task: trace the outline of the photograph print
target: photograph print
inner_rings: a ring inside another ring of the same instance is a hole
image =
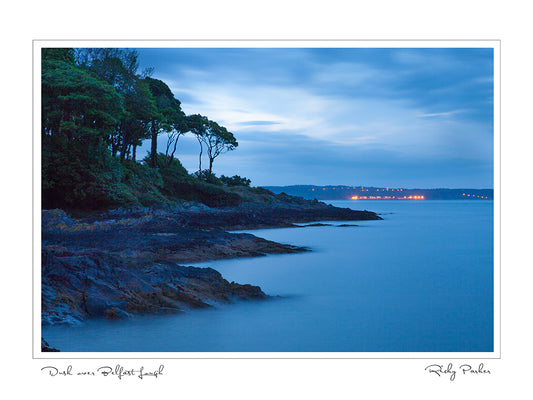
[[[37,337],[41,335],[41,355],[55,352],[81,356],[106,353],[210,354],[216,357],[279,354],[288,357],[366,357],[447,354],[492,355],[498,353],[498,261],[497,256],[498,172],[495,167],[498,142],[498,48],[495,42],[403,42],[390,46],[355,42],[279,43],[277,47],[245,42],[164,46],[149,42],[121,47],[80,42],[65,46],[37,41],[35,67],[41,73],[34,90],[40,98],[34,141],[39,148],[41,176],[37,192],[40,214],[35,217],[41,231],[40,264],[34,266],[38,281]]]

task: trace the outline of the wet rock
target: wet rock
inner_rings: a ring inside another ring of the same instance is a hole
[[[44,352],[60,352],[60,350],[54,348],[49,345],[47,341],[42,338],[41,339],[41,351]]]
[[[218,272],[209,268],[186,267],[178,264],[228,258],[263,256],[269,254],[295,253],[309,250],[305,248],[269,241],[250,234],[226,232],[230,230],[276,227],[293,227],[297,224],[323,220],[343,221],[381,219],[376,213],[332,207],[323,203],[281,194],[269,197],[269,204],[244,203],[236,207],[218,209],[192,203],[175,206],[121,208],[75,220],[62,210],[46,210],[42,212],[42,324],[65,323],[75,325],[87,318],[101,318],[122,319],[138,313],[179,312],[191,308],[208,307],[214,304],[239,300],[266,299],[267,295],[257,286],[227,282]]]
[[[210,268],[185,267],[169,262],[161,262],[145,266],[133,265],[119,257],[96,251],[83,250],[66,254],[45,248],[43,252],[43,259],[47,260],[42,269],[42,319],[45,324],[77,324],[87,318],[100,318],[123,319],[139,313],[154,313],[172,310],[177,312],[192,308],[208,307],[212,304],[251,299],[266,299],[267,297],[258,286],[231,284],[222,277],[220,273]]]

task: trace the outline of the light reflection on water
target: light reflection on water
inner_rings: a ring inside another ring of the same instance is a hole
[[[78,328],[46,327],[42,334],[50,344],[64,351],[143,352],[380,352],[493,352],[493,232],[492,201],[383,201],[335,201],[333,205],[371,210],[382,213],[383,221],[357,221],[358,227],[337,227],[343,222],[330,222],[335,226],[322,226],[249,231],[255,235],[279,242],[310,247],[313,252],[210,262],[195,265],[216,268],[229,281],[259,285],[267,294],[282,296],[266,302],[247,302],[175,315],[137,317],[127,321],[106,321],[92,322]]]

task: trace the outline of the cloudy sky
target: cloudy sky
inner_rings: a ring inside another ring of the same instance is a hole
[[[232,131],[239,142],[238,148],[217,158],[214,164],[215,174],[247,176],[254,185],[327,184],[419,188],[493,188],[493,50],[485,48],[257,48],[200,48],[138,49],[141,68],[154,67],[153,77],[164,81],[180,101],[185,114],[202,114]],[[199,146],[195,138],[190,134],[180,138],[177,155],[189,172],[197,171]],[[167,139],[161,137],[158,149],[163,152]]]

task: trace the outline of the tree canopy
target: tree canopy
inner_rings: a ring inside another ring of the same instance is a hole
[[[157,139],[159,134],[163,132],[169,133],[173,131],[183,132],[186,128],[185,119],[185,115],[181,109],[181,105],[180,101],[176,99],[167,85],[161,80],[146,77],[144,80],[147,84],[150,91],[155,101],[156,109],[151,118],[151,150],[150,163],[152,167],[157,167]]]
[[[138,53],[130,49],[86,49],[46,48],[42,51],[42,127],[41,131],[42,149],[42,193],[43,207],[99,207],[131,201],[141,198],[160,202],[165,193],[187,197],[184,191],[167,185],[191,185],[192,179],[176,157],[178,139],[188,132],[194,134],[200,145],[199,172],[204,149],[209,160],[208,174],[212,175],[214,160],[222,153],[235,149],[238,145],[234,135],[224,127],[200,114],[185,115],[178,100],[165,82],[149,76],[150,71],[139,72]],[[151,140],[151,150],[145,164],[136,162],[136,150],[145,140]],[[158,137],[163,134],[167,136],[166,153],[158,154]]]
[[[239,145],[233,134],[224,127],[213,121],[209,121],[207,127],[202,136],[202,141],[205,143],[209,160],[209,168],[208,170],[211,175],[212,171],[213,161],[221,154],[224,152],[233,150]]]

